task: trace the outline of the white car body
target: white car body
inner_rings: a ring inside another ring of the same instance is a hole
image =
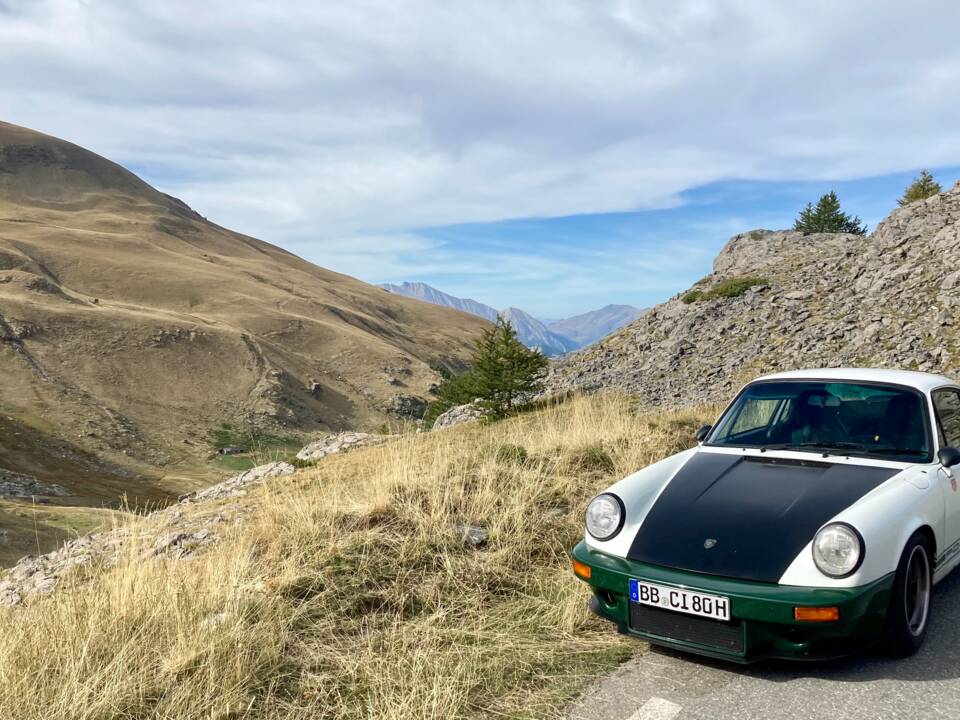
[[[830,369],[778,373],[760,378],[754,382],[781,380],[798,381],[859,382],[902,386],[914,389],[924,396],[933,447],[930,462],[914,463],[831,454],[828,461],[831,465],[884,469],[895,473],[831,518],[826,524],[840,522],[854,526],[862,536],[865,549],[861,565],[850,575],[840,578],[828,577],[815,566],[810,540],[779,577],[778,584],[797,587],[852,588],[864,585],[896,571],[902,550],[910,537],[921,528],[928,528],[935,541],[935,582],[942,580],[960,561],[960,494],[954,472],[960,477],[960,465],[953,472],[938,463],[937,454],[943,445],[932,396],[935,391],[945,389],[960,390],[960,385],[943,376],[916,372],[875,369]],[[609,541],[600,541],[587,533],[584,540],[589,547],[616,557],[627,558],[633,541],[654,504],[680,470],[698,455],[713,454],[791,460],[809,460],[820,452],[706,446],[701,444],[649,466],[619,481],[607,490],[621,499],[625,510],[623,529]]]

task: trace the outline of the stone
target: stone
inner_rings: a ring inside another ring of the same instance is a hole
[[[488,542],[488,533],[484,528],[465,524],[457,524],[453,527],[455,532],[465,546],[474,549],[482,547]]]
[[[468,422],[477,421],[482,417],[483,413],[475,404],[471,403],[452,407],[437,417],[433,425],[432,430],[440,430]]]
[[[164,554],[180,547],[184,541],[190,536],[182,532],[175,532],[162,535],[154,542],[153,548],[154,554]]]

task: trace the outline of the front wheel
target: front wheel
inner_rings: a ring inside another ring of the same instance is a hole
[[[927,630],[930,611],[932,588],[932,563],[929,543],[923,535],[918,533],[912,536],[905,546],[896,572],[888,620],[889,624],[888,637],[892,651],[899,656],[908,656],[914,654],[923,643]]]

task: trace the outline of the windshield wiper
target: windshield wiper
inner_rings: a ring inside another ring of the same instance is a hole
[[[828,450],[832,449],[839,450],[847,449],[864,451],[865,449],[861,444],[849,442],[843,442],[839,441],[833,442],[826,442],[780,443],[782,444],[768,445],[760,448],[761,452],[769,450],[788,450],[795,449],[799,450],[810,449],[823,449]]]

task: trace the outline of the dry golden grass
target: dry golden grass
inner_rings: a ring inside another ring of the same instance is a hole
[[[246,522],[201,557],[187,561],[142,562],[136,547],[119,567],[94,571],[84,584],[0,613],[0,718],[94,720],[110,718],[380,718],[547,717],[556,715],[572,692],[642,647],[594,619],[586,609],[587,591],[568,571],[568,551],[582,534],[581,515],[587,500],[614,479],[688,445],[705,412],[692,411],[636,416],[627,398],[583,398],[491,426],[466,426],[325,459],[317,468],[266,486],[243,501],[256,507]],[[488,529],[488,545],[468,550],[452,528],[461,521]]]

